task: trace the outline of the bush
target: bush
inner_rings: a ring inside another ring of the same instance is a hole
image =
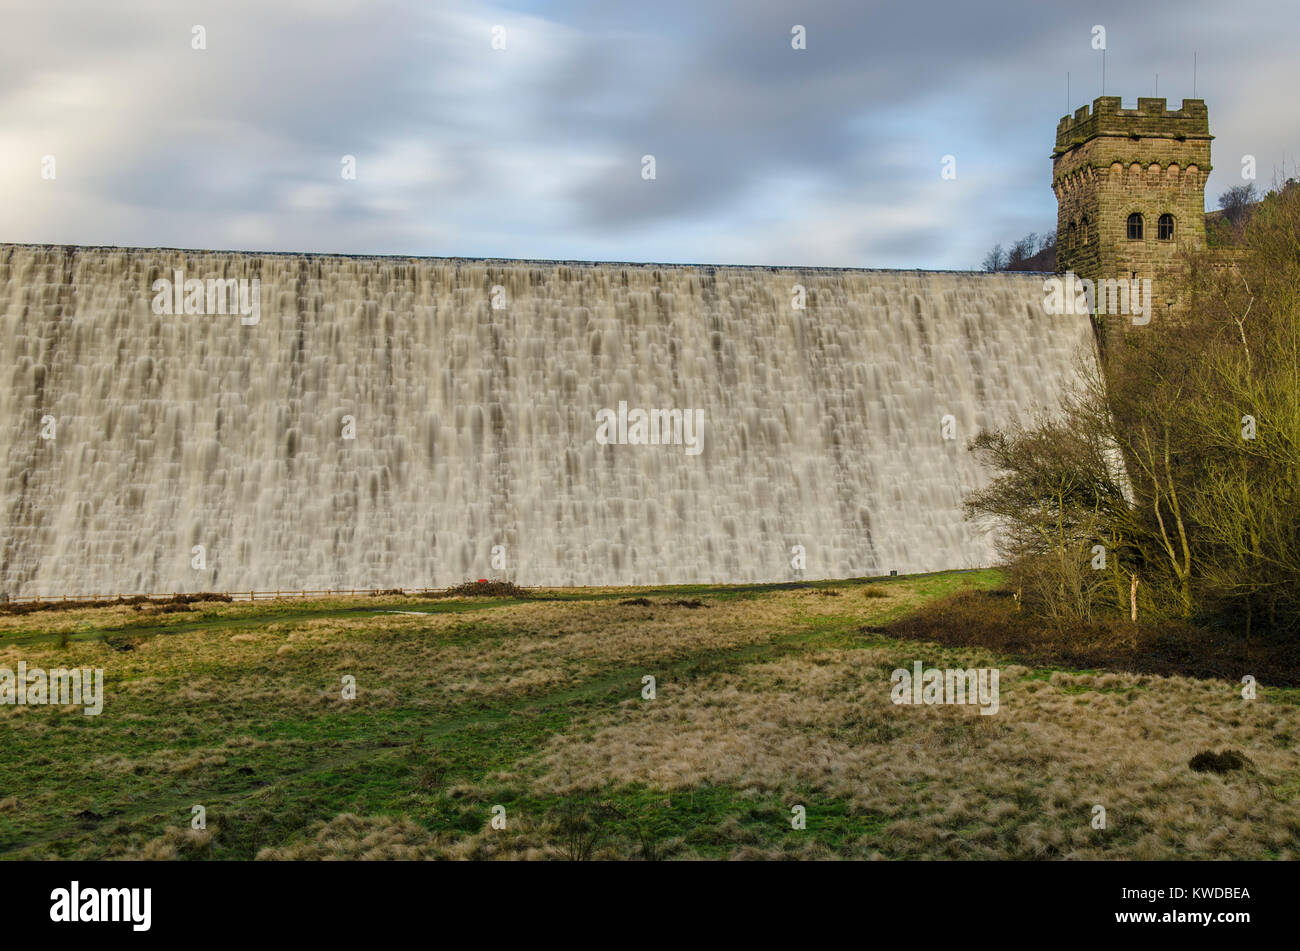
[[[481,580],[473,582],[469,581],[438,591],[422,594],[421,597],[431,598],[464,597],[480,597],[533,599],[537,597],[534,593],[517,585],[513,582],[496,580],[492,581]]]
[[[1130,614],[1132,585],[1137,578],[1139,612],[1160,618],[1205,619],[1250,633],[1260,626],[1294,636],[1300,632],[1300,440],[1300,334],[1300,187],[1290,185],[1268,195],[1240,219],[1241,244],[1232,259],[1205,252],[1187,257],[1186,310],[1176,321],[1156,321],[1104,341],[1104,372],[1086,359],[1077,391],[1054,417],[1027,428],[980,433],[970,445],[982,463],[998,473],[990,484],[966,498],[967,516],[996,523],[1004,556],[1028,611],[1056,625]]]
[[[41,612],[120,606],[169,605],[185,605],[193,603],[210,601],[221,602],[232,602],[232,597],[225,594],[203,592],[192,594],[178,594],[168,598],[153,599],[140,595],[110,599],[90,600],[53,600],[37,602],[22,602],[0,601],[0,615],[23,615]]]

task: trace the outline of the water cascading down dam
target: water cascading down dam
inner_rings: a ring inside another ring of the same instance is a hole
[[[1046,315],[1042,275],[474,260],[0,245],[0,433],[6,489],[0,591],[15,595],[443,586],[485,576],[543,585],[780,581],[975,567],[995,560],[989,532],[962,519],[962,495],[989,480],[965,446],[978,429],[1030,421],[1074,384],[1078,356],[1095,352],[1087,315]],[[652,434],[638,411],[679,410],[654,416]],[[210,282],[191,297],[184,282]]]

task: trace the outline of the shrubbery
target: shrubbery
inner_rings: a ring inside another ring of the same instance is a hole
[[[1210,252],[1186,258],[1190,311],[1180,321],[1134,328],[1106,344],[1102,370],[1085,369],[1078,392],[1057,416],[1032,427],[979,434],[970,447],[999,477],[966,499],[968,517],[992,519],[1001,527],[1004,553],[1024,608],[1062,624],[1105,616],[1149,615],[1210,621],[1250,632],[1261,627],[1292,635],[1300,630],[1300,187],[1270,192],[1242,220],[1237,264],[1225,268]]]

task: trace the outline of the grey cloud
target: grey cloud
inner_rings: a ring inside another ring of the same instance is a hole
[[[15,12],[0,72],[0,120],[25,152],[40,156],[51,139],[84,147],[62,187],[94,198],[78,216],[25,171],[0,178],[0,197],[13,212],[9,241],[116,231],[124,242],[155,244],[160,213],[180,206],[189,214],[167,218],[166,235],[200,245],[238,219],[257,218],[281,251],[307,239],[318,249],[640,258],[696,257],[700,248],[716,260],[810,263],[808,253],[827,253],[817,231],[835,234],[846,264],[915,254],[915,266],[970,267],[990,244],[1050,226],[1054,216],[1048,157],[1057,118],[1066,111],[1064,73],[1072,71],[1075,107],[1100,92],[1088,29],[1097,22],[1108,26],[1110,89],[1134,100],[1161,71],[1161,93],[1176,101],[1190,92],[1185,59],[1198,48],[1218,142],[1212,190],[1230,183],[1241,151],[1260,152],[1261,178],[1292,139],[1300,112],[1287,86],[1260,85],[1262,63],[1287,61],[1298,35],[1276,3],[1246,0],[1227,12],[1209,1],[1132,5],[1110,0],[1083,9],[1023,0],[995,4],[742,0],[623,6],[592,2],[438,5],[391,1],[354,6],[335,0],[286,8],[246,1],[196,11],[159,0],[110,7],[53,0]],[[117,97],[102,110],[108,128],[82,129],[71,106],[34,107],[36,93],[62,76],[101,83]],[[949,191],[933,189],[939,154],[959,154],[962,179]],[[485,25],[500,20],[512,31],[509,54],[490,52]],[[363,176],[353,187],[339,186],[337,158],[355,153]],[[188,49],[189,26],[196,19],[208,27],[208,51]],[[792,24],[808,27],[808,51],[790,50]],[[641,181],[640,157],[656,155],[658,180]],[[329,189],[318,202],[299,203],[303,189]],[[782,200],[792,186],[807,200],[797,206]],[[1232,103],[1235,115],[1220,114],[1215,102]]]

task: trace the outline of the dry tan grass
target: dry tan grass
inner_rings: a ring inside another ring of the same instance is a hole
[[[258,860],[280,861],[291,860],[466,860],[483,861],[555,859],[563,857],[554,842],[554,830],[548,823],[540,825],[526,817],[509,820],[508,832],[485,827],[478,832],[453,839],[432,833],[407,819],[387,816],[363,817],[352,814],[342,814],[327,822],[316,823],[301,840],[288,847],[263,849],[257,856]]]
[[[174,827],[168,828],[163,835],[145,842],[143,845],[127,847],[113,857],[117,859],[147,861],[170,861],[190,855],[201,854],[208,849],[214,837],[219,833],[219,829],[215,824],[203,830]]]
[[[1295,856],[1300,835],[1300,768],[1292,739],[1300,735],[1300,706],[1270,701],[1270,690],[1245,703],[1230,683],[1175,677],[1054,672],[1002,665],[1000,713],[981,717],[975,708],[893,706],[888,673],[917,659],[938,666],[999,666],[987,651],[882,640],[846,634],[916,600],[913,581],[840,587],[836,596],[810,588],[710,599],[698,610],[669,604],[676,594],[655,595],[649,607],[602,601],[542,601],[453,614],[406,615],[404,599],[376,599],[376,611],[331,618],[272,620],[258,627],[185,630],[134,640],[131,651],[95,641],[0,646],[0,666],[103,666],[108,677],[104,715],[86,724],[78,708],[0,706],[0,730],[29,748],[76,751],[75,763],[123,794],[127,811],[148,789],[166,818],[129,825],[111,844],[111,858],[206,857],[223,846],[214,836],[167,826],[203,798],[188,791],[264,779],[273,785],[240,800],[250,810],[310,788],[314,770],[357,754],[356,771],[383,753],[391,709],[400,707],[408,743],[424,727],[454,720],[469,732],[483,711],[510,710],[521,724],[560,690],[585,688],[562,735],[525,747],[536,751],[506,769],[451,774],[448,787],[396,778],[394,797],[354,806],[350,798],[302,815],[322,820],[248,847],[261,858],[422,858],[537,859],[565,857],[553,798],[647,786],[655,798],[722,786],[742,805],[842,803],[854,821],[847,839],[762,835],[743,817],[711,815],[706,844],[674,849],[676,859],[711,853],[715,840],[734,857],[1221,858]],[[0,788],[0,822],[30,823],[29,817],[110,811],[93,798],[36,782],[31,788]],[[483,808],[483,828],[469,833],[425,829],[420,808],[439,799]],[[1186,763],[1196,752],[1232,748],[1245,753],[1254,768],[1222,775],[1191,772]],[[502,786],[545,804],[511,811],[507,835],[487,825],[487,807]],[[609,679],[635,681],[642,672],[657,676],[657,700],[618,700],[604,692]],[[787,653],[758,662],[734,650],[783,640]],[[85,754],[86,729],[106,730],[114,741]],[[342,701],[340,677],[357,677],[358,700]],[[729,650],[721,669],[684,663]],[[1094,804],[1107,808],[1109,829],[1090,828]],[[638,844],[625,836],[608,857],[634,856]],[[215,620],[247,605],[203,605]],[[360,722],[373,731],[354,748],[351,724]],[[256,739],[271,723],[286,727],[282,739]],[[811,648],[805,639],[815,627],[832,633]],[[257,770],[238,781],[237,767],[251,759]]]
[[[260,860],[280,861],[288,860],[418,860],[442,857],[434,835],[406,818],[380,817],[361,817],[349,813],[340,815],[329,821],[315,824],[303,839],[289,847],[264,849],[256,856]]]
[[[660,682],[657,700],[625,702],[617,722],[555,738],[541,756],[535,788],[570,793],[635,782],[676,791],[714,784],[783,795],[792,805],[814,795],[850,801],[853,813],[881,817],[894,854],[922,857],[1019,858],[1251,858],[1272,852],[1294,858],[1300,836],[1297,753],[1274,738],[1300,735],[1300,708],[1241,699],[1229,684],[1175,678],[1055,673],[1047,680],[1028,679],[1029,669],[1013,666],[1002,670],[1000,713],[982,717],[974,707],[892,705],[887,675],[899,654],[896,648],[815,654],[768,663],[686,684]],[[1187,768],[1188,759],[1203,748],[1240,748],[1257,766],[1249,774],[1198,774]],[[940,666],[985,666],[988,658],[965,652]],[[1109,830],[1091,829],[1092,807],[1106,808]],[[867,841],[857,855],[868,858],[880,846]]]
[[[613,600],[593,602],[539,602],[498,608],[483,614],[370,614],[269,625],[254,632],[184,631],[139,640],[130,652],[116,651],[100,642],[75,642],[65,649],[50,643],[0,646],[0,664],[105,666],[115,687],[151,704],[178,704],[200,710],[211,704],[259,704],[270,708],[337,707],[342,703],[339,684],[344,673],[357,677],[359,702],[377,705],[408,703],[444,706],[463,698],[526,695],[581,681],[586,675],[617,663],[661,662],[762,641],[788,630],[801,616],[842,612],[846,598],[830,599],[803,590],[786,596],[715,602],[699,610],[656,604],[648,608],[624,606]],[[183,671],[212,670],[212,674],[186,675],[178,693],[175,680]],[[0,708],[0,718],[21,708]],[[305,675],[304,665],[318,675],[314,681]]]

